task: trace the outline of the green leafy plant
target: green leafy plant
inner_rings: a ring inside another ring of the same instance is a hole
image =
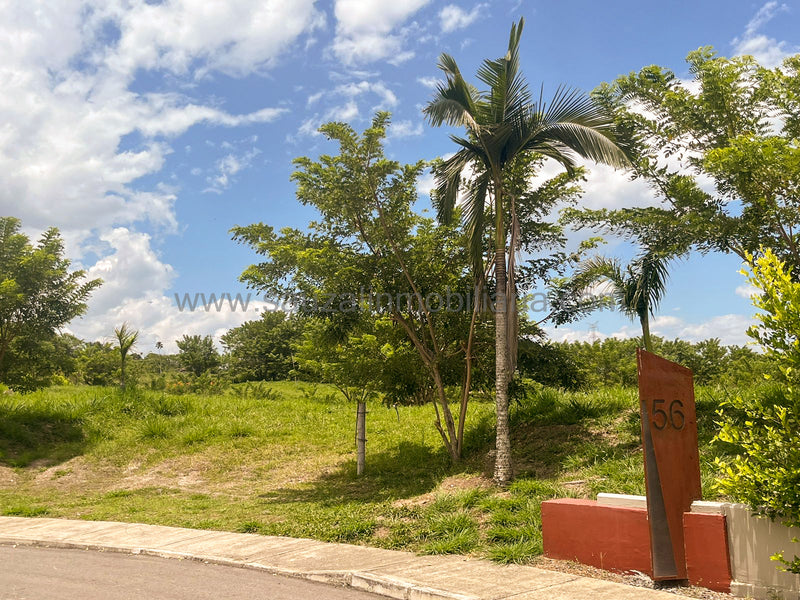
[[[777,364],[780,374],[763,392],[752,397],[735,396],[724,401],[719,412],[721,429],[716,439],[732,449],[732,457],[716,459],[722,475],[717,481],[718,489],[736,500],[748,503],[756,514],[782,521],[789,526],[800,526],[800,445],[796,442],[800,427],[800,303],[800,284],[792,280],[792,275],[771,250],[767,249],[758,260],[749,259],[751,273],[744,272],[750,283],[762,291],[754,297],[754,304],[760,311],[756,316],[760,323],[751,327],[747,333],[761,345],[767,357]],[[779,553],[772,557],[781,562],[788,571],[800,574],[800,556],[789,560]]]

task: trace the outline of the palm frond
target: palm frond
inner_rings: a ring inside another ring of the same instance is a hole
[[[486,199],[490,176],[485,171],[476,178],[470,187],[469,194],[466,200],[463,215],[464,226],[468,237],[468,249],[474,272],[476,277],[481,277],[484,270],[484,246]]]
[[[454,209],[457,201],[459,190],[461,186],[462,174],[467,165],[474,160],[474,154],[469,148],[463,148],[459,152],[443,161],[435,176],[435,193],[433,197],[433,203],[437,213],[437,219],[444,224],[452,222]]]
[[[446,73],[446,81],[437,85],[434,97],[423,110],[429,122],[434,126],[445,124],[456,126],[466,126],[471,129],[477,128],[478,124],[475,120],[476,104],[480,99],[480,94],[466,82],[461,74],[456,62],[450,55],[441,54],[438,67]]]

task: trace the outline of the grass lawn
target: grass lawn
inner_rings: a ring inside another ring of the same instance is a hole
[[[388,408],[374,403],[367,417],[367,473],[359,479],[355,474],[355,410],[327,386],[281,381],[257,386],[239,387],[220,395],[182,395],[92,387],[53,388],[27,395],[0,396],[0,514],[124,521],[303,537],[433,553],[458,553],[489,557],[502,562],[525,562],[541,553],[540,501],[555,497],[593,497],[599,491],[644,494],[636,389],[612,388],[583,393],[568,393],[544,388],[512,408],[517,478],[507,491],[491,486],[493,403],[474,400],[468,416],[465,461],[451,465],[434,428],[432,406]],[[712,498],[714,413],[724,390],[697,389],[701,463],[705,496]]]

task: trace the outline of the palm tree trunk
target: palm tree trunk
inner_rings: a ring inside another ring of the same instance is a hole
[[[649,326],[649,315],[647,311],[642,315],[640,315],[640,319],[642,328],[643,338],[643,343],[646,351],[652,353],[653,351],[651,338]]]
[[[504,246],[496,248],[495,265],[496,291],[495,320],[496,358],[496,448],[494,479],[498,485],[506,485],[511,479],[512,473],[511,444],[510,440],[508,388],[511,374],[508,351],[508,323],[509,313],[507,304],[506,285],[506,254]]]

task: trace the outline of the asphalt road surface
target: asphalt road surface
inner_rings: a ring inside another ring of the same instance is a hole
[[[0,546],[0,600],[241,600],[379,600],[385,597],[338,587],[273,575],[255,570],[201,563],[197,561],[168,559],[150,556],[66,549]]]

